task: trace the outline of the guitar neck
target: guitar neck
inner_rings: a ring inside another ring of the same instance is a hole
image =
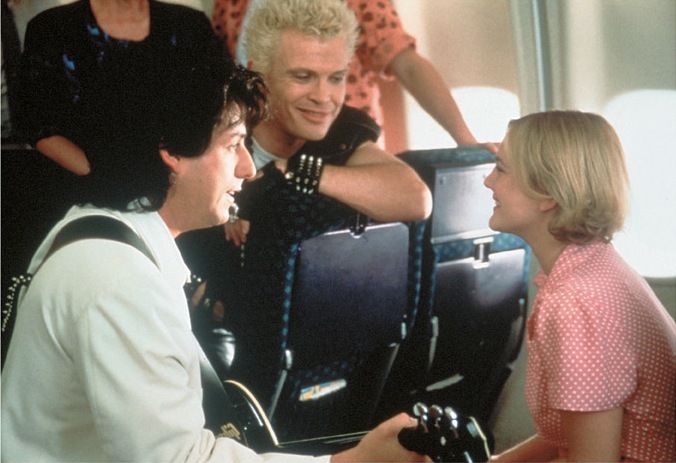
[[[366,431],[362,432],[357,432],[325,437],[320,437],[296,440],[280,443],[278,445],[279,450],[283,452],[296,452],[306,454],[320,455],[331,454],[350,448],[357,444],[366,433]]]
[[[252,393],[242,384],[231,380],[227,380],[222,383],[228,395],[230,406],[234,409],[238,424],[237,428],[244,434],[244,443],[258,452],[264,452],[269,451],[310,455],[330,454],[354,446],[365,435],[367,431],[350,433],[325,437],[320,437],[289,441],[280,443],[262,408]]]
[[[485,435],[474,418],[458,415],[450,406],[443,409],[436,405],[429,407],[419,403],[414,406],[414,415],[418,417],[418,426],[402,429],[399,434],[399,442],[408,449],[429,456],[434,461],[484,462],[491,458]],[[288,441],[280,443],[260,404],[246,387],[239,383],[230,380],[222,382],[228,397],[228,401],[238,419],[235,428],[243,435],[241,441],[258,452],[277,452],[310,455],[323,455],[334,454],[354,446],[368,431],[362,431],[337,435]],[[231,422],[229,426],[221,427],[228,429],[233,426]]]

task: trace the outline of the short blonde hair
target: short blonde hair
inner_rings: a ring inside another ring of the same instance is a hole
[[[510,122],[505,140],[505,147],[509,153],[510,165],[518,182],[527,195],[539,199],[551,198],[559,204],[549,225],[549,232],[562,242],[584,243],[600,239],[610,241],[614,233],[622,229],[627,212],[629,183],[621,143],[614,129],[604,118],[596,114],[574,111],[550,111],[528,115]]]
[[[358,25],[355,15],[342,0],[264,0],[255,4],[255,9],[251,14],[245,36],[245,46],[248,59],[254,62],[258,70],[265,73],[269,72],[273,54],[275,53],[280,42],[280,35],[285,30],[295,30],[324,39],[332,39],[338,37],[345,37],[347,41],[348,52],[351,57],[354,52],[359,32]]]

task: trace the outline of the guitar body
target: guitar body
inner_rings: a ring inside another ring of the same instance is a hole
[[[233,438],[259,453],[274,452],[314,455],[323,455],[332,454],[356,445],[365,433],[361,432],[342,435],[280,443],[264,411],[252,393],[243,385],[235,381],[227,380],[222,383],[230,403],[228,415],[231,421],[220,427],[220,432],[216,435]],[[437,462],[486,462],[490,457],[487,440],[476,420],[471,417],[458,416],[452,409],[432,406],[428,409],[424,404],[417,404],[413,411],[418,419],[418,427],[404,428],[399,435],[399,440],[402,445],[409,449],[428,456]]]
[[[250,391],[239,382],[228,380],[223,382],[223,386],[229,398],[233,422],[221,426],[221,432],[217,436],[231,437],[241,442],[248,447],[260,453],[279,450],[279,443],[275,433],[263,409]]]
[[[362,432],[323,438],[317,438],[280,443],[264,411],[253,394],[241,383],[231,380],[227,380],[222,383],[231,403],[232,422],[221,427],[221,432],[216,435],[234,438],[259,453],[274,451],[275,452],[311,455],[323,455],[332,454],[355,445],[366,433]]]

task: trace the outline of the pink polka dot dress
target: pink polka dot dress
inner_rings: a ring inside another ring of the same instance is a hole
[[[644,461],[676,461],[676,325],[642,277],[635,273],[622,259],[611,244],[597,242],[590,245],[567,245],[548,276],[541,272],[534,282],[539,288],[528,324],[528,355],[526,400],[538,432],[546,441],[560,448],[563,455],[567,445],[561,426],[559,410],[587,412],[624,408],[621,455],[626,459]]]

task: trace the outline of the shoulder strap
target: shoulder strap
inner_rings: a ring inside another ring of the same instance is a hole
[[[129,227],[120,220],[108,216],[94,215],[76,219],[67,224],[59,231],[45,257],[35,273],[53,253],[65,246],[76,241],[87,239],[104,239],[118,241],[134,247],[143,253],[157,266],[157,263],[143,240]],[[230,437],[246,442],[246,436],[233,407],[220,379],[205,355],[201,352],[200,359],[200,367],[204,392],[203,405],[206,421],[205,426],[217,435],[231,433]],[[18,287],[29,285],[32,277],[29,273],[16,277],[16,284],[11,290],[11,300],[7,301],[3,310],[3,319],[2,326],[3,338],[2,367],[11,337],[18,298]]]
[[[4,368],[4,361],[13,330],[14,320],[18,303],[20,287],[29,286],[33,276],[50,256],[59,249],[78,240],[99,238],[117,241],[127,244],[137,249],[141,252],[157,266],[157,262],[143,240],[128,226],[118,219],[112,217],[100,215],[93,215],[76,219],[67,224],[59,231],[45,257],[33,274],[25,273],[12,278],[13,283],[7,290],[2,311],[2,321],[1,325],[2,333],[2,364]]]
[[[141,252],[157,266],[155,259],[145,243],[131,228],[118,219],[112,217],[99,215],[92,215],[73,220],[62,228],[55,238],[41,265],[55,252],[59,249],[73,242],[85,239],[104,239],[121,242],[129,245],[137,249]]]

